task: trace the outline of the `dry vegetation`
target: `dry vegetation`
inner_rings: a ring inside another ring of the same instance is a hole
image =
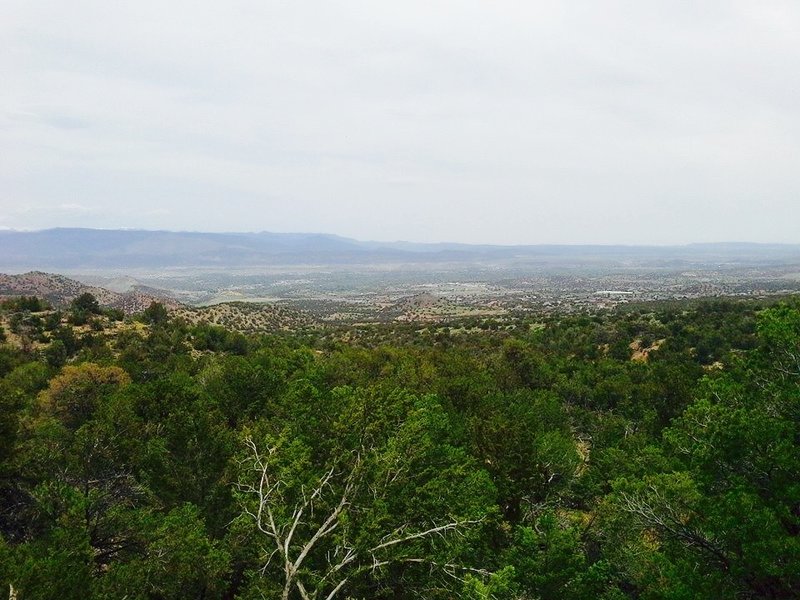
[[[228,329],[244,333],[268,333],[282,331],[297,331],[314,327],[315,323],[313,318],[302,312],[278,305],[255,303],[236,302],[220,304],[206,307],[182,307],[175,309],[170,313],[172,317],[182,319],[191,324],[197,324],[204,323],[222,326]]]
[[[631,361],[647,362],[649,358],[650,353],[659,349],[667,339],[663,339],[660,339],[654,342],[649,346],[643,346],[642,341],[643,340],[637,339],[630,343],[629,346],[632,351]]]
[[[428,293],[424,293],[401,299],[400,301],[382,311],[382,315],[399,322],[424,321],[442,321],[455,318],[486,316],[500,316],[507,313],[504,309],[491,303],[482,306],[473,304],[464,303],[448,298]]]

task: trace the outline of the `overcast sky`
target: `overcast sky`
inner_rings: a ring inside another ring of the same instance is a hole
[[[32,229],[60,226],[228,231],[321,231],[364,239],[506,243],[682,243],[700,241],[800,242],[800,1],[741,1],[453,1],[162,1],[4,0],[0,13],[0,227]]]

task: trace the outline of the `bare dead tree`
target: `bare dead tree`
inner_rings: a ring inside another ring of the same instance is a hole
[[[651,484],[647,489],[647,494],[637,493],[632,494],[626,493],[620,494],[620,505],[623,511],[629,514],[640,526],[651,529],[684,545],[708,556],[720,564],[725,571],[729,568],[729,559],[719,542],[704,532],[698,527],[691,525],[687,509],[666,498],[657,487]]]
[[[310,490],[302,490],[297,500],[289,507],[284,491],[288,484],[275,475],[272,460],[278,449],[272,445],[262,452],[251,437],[245,440],[248,451],[247,464],[251,479],[238,482],[237,489],[252,501],[244,506],[244,511],[253,521],[259,531],[272,541],[273,549],[265,558],[261,573],[266,573],[270,566],[278,564],[283,573],[282,600],[288,600],[294,589],[305,600],[333,600],[354,576],[395,563],[425,564],[453,577],[463,571],[488,576],[488,571],[449,563],[440,563],[420,557],[392,557],[387,551],[414,541],[460,532],[481,520],[451,520],[415,530],[408,524],[403,524],[370,544],[357,546],[348,541],[348,517],[361,510],[355,503],[361,491],[368,490],[374,495],[374,490],[365,484],[362,477],[362,453],[355,453],[348,470],[341,472],[332,467],[323,473]],[[324,565],[313,573],[303,569],[310,554],[324,550]],[[320,506],[326,506],[324,514],[317,514]],[[338,532],[336,539],[331,535]]]

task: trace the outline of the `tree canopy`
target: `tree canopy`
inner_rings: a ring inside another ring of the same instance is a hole
[[[186,324],[152,305],[138,322],[117,328],[88,297],[71,308],[96,317],[101,327],[73,327],[62,314],[28,300],[0,308],[10,334],[0,346],[0,598],[162,598],[328,600],[351,598],[585,599],[800,598],[800,308],[794,303],[719,302],[637,307],[588,315],[556,315],[508,328],[450,327],[437,331],[401,324],[304,335],[247,336],[215,326]]]

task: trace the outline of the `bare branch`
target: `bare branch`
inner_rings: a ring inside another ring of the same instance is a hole
[[[466,525],[478,524],[482,519],[478,520],[473,520],[455,521],[433,527],[423,531],[418,532],[384,542],[373,547],[368,551],[371,553],[402,543],[436,534],[441,535],[443,532],[455,530]]]
[[[391,563],[406,563],[427,564],[457,578],[458,571],[467,571],[486,576],[488,571],[447,563],[436,563],[419,558],[393,557],[381,553],[413,541],[458,531],[482,520],[454,520],[441,524],[433,524],[424,530],[409,532],[410,524],[405,522],[369,546],[360,550],[348,543],[345,514],[357,512],[364,509],[352,504],[363,491],[376,497],[386,491],[368,487],[362,478],[362,457],[360,451],[356,453],[345,477],[333,467],[323,472],[311,491],[301,488],[295,506],[287,506],[288,498],[282,491],[288,484],[272,474],[270,457],[277,451],[277,447],[271,447],[262,455],[253,439],[248,437],[245,441],[250,456],[251,468],[257,483],[238,482],[237,489],[255,499],[256,506],[245,505],[243,512],[253,519],[259,531],[274,541],[275,549],[267,556],[261,572],[265,576],[276,555],[281,557],[283,565],[283,590],[280,598],[287,600],[295,589],[303,600],[315,600],[323,596],[325,600],[334,600],[356,573],[374,570]],[[317,573],[306,573],[302,568],[310,554],[323,546],[324,541],[336,530],[343,531],[336,543],[327,542],[328,548],[324,553],[327,565]],[[392,464],[393,472],[385,479],[389,483],[401,475],[404,469]],[[324,515],[314,515],[318,505],[332,506]]]

